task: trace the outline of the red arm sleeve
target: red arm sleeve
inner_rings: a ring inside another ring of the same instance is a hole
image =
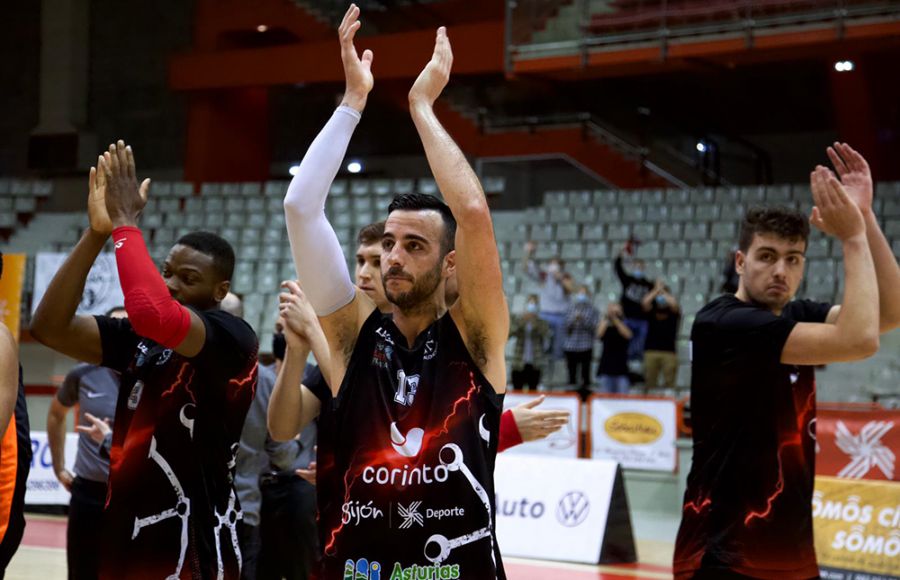
[[[502,452],[509,448],[523,443],[523,440],[516,424],[516,422],[511,410],[507,410],[501,416],[499,434],[498,452]]]
[[[189,310],[172,298],[149,255],[141,231],[135,227],[125,226],[114,229],[113,235],[118,273],[124,297],[125,308],[134,331],[139,335],[150,339],[162,345],[173,349],[182,343],[190,328],[191,320]]]

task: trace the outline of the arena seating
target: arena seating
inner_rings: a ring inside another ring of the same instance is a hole
[[[525,241],[535,241],[538,261],[558,255],[566,260],[569,273],[592,290],[598,308],[619,297],[620,287],[612,261],[629,238],[638,239],[637,256],[645,261],[649,277],[663,277],[681,301],[684,313],[679,350],[686,364],[687,336],[696,312],[719,291],[726,257],[736,244],[739,220],[747,206],[760,203],[789,205],[808,212],[812,204],[807,184],[675,190],[590,190],[546,192],[542,205],[511,211],[494,211],[494,221],[506,289],[512,312],[522,312],[527,294],[538,291],[535,282],[525,275],[522,259]],[[180,182],[156,182],[142,222],[153,258],[160,263],[176,239],[189,231],[204,229],[218,232],[235,246],[238,258],[232,288],[244,296],[246,318],[262,337],[274,327],[279,281],[295,276],[284,223],[282,202],[288,181],[271,181],[264,183],[203,183],[195,196],[193,184]],[[0,218],[17,230],[3,251],[69,251],[87,224],[87,214],[37,213],[24,229],[17,216],[34,210],[51,189],[50,183],[0,180],[0,208]],[[361,226],[383,218],[393,195],[412,191],[439,194],[433,179],[353,179],[334,182],[325,210],[336,230],[351,269],[356,233]],[[839,300],[842,288],[841,245],[813,230],[807,255],[807,271],[801,295],[820,300]],[[877,185],[876,209],[895,253],[900,254],[900,183],[881,183]],[[496,192],[503,190],[503,180],[486,180],[486,189]],[[678,385],[688,385],[688,364],[682,365]]]

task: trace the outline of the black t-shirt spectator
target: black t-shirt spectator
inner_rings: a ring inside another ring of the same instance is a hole
[[[191,359],[135,333],[128,320],[96,316],[102,344],[102,365],[122,373],[112,441],[107,507],[104,513],[104,555],[100,576],[111,578],[216,577],[239,578],[239,559],[232,546],[237,546],[237,520],[240,510],[233,485],[236,454],[244,420],[256,388],[258,341],[249,324],[221,310],[194,312],[204,321],[207,337],[200,353]]]
[[[615,261],[615,269],[622,286],[621,304],[623,309],[625,318],[630,319],[645,319],[647,315],[642,307],[641,302],[646,293],[654,287],[654,283],[645,278],[640,278],[633,276],[625,271],[623,264],[623,260],[620,254]]]
[[[699,311],[692,329],[692,372],[691,395],[693,434],[693,460],[685,494],[682,520],[675,546],[674,570],[676,578],[689,578],[695,570],[730,571],[758,578],[811,578],[819,575],[813,543],[812,510],[815,452],[815,384],[813,367],[781,364],[780,358],[786,340],[797,322],[824,323],[831,305],[806,301],[791,301],[779,316],[758,305],[743,302],[732,295],[721,296]]]
[[[645,351],[651,351],[676,352],[676,341],[681,317],[680,312],[674,312],[668,308],[659,308],[655,306],[648,315],[648,331],[645,343]]]
[[[603,346],[597,373],[599,375],[609,375],[616,376],[628,374],[627,357],[627,352],[629,341],[621,335],[614,324],[610,323],[608,327],[600,340]]]

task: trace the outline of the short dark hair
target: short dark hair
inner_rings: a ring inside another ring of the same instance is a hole
[[[437,211],[441,215],[444,226],[444,233],[441,243],[442,254],[445,255],[455,248],[456,221],[449,207],[436,197],[427,194],[412,193],[395,196],[388,209],[388,214],[397,211],[408,211],[431,210]]]
[[[810,231],[807,217],[797,210],[781,206],[769,207],[755,206],[748,209],[742,221],[739,240],[739,248],[744,254],[748,251],[756,234],[773,234],[778,237],[792,241],[802,241],[807,243]]]
[[[358,245],[367,246],[380,243],[384,235],[385,225],[384,221],[377,222],[367,225],[360,229],[357,238]]]
[[[205,231],[197,231],[186,234],[177,240],[176,244],[184,245],[213,258],[213,266],[223,281],[231,280],[234,271],[235,259],[234,250],[228,241],[214,233]]]

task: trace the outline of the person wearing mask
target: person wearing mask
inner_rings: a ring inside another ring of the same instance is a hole
[[[524,258],[527,275],[540,285],[540,298],[539,317],[549,324],[552,334],[551,357],[554,362],[563,358],[565,333],[564,328],[565,320],[570,304],[570,295],[573,289],[573,281],[571,275],[565,271],[565,262],[557,257],[552,258],[543,270],[539,268],[533,257],[536,246],[534,242],[530,241],[525,246]]]
[[[543,368],[546,360],[545,345],[551,336],[551,331],[547,322],[538,317],[538,296],[534,294],[528,296],[524,312],[518,315],[514,315],[511,320],[510,337],[516,339],[515,345],[511,362],[511,375],[514,388],[520,390],[526,385],[531,389],[537,389],[540,383]]]
[[[631,271],[626,271],[624,263],[624,255],[633,256],[635,241],[630,239],[623,247],[615,259],[615,270],[622,286],[622,292],[620,300],[624,315],[625,323],[631,331],[632,338],[628,346],[628,361],[642,360],[648,328],[647,316],[642,307],[642,299],[655,285],[646,277],[644,261],[640,260],[631,260]]]
[[[109,472],[109,456],[87,433],[81,432],[79,436],[78,449],[72,473],[65,466],[66,415],[77,404],[80,421],[76,418],[76,424],[82,425],[91,423],[89,416],[106,419],[107,424],[114,415],[119,389],[120,376],[117,371],[100,366],[83,363],[74,367],[66,376],[56,395],[51,402],[47,418],[47,436],[54,472],[60,482],[71,494],[67,522],[66,551],[69,580],[98,578],[101,546],[92,533],[101,527]],[[123,306],[110,310],[107,316],[124,319],[127,315]]]
[[[629,342],[632,338],[632,332],[625,322],[621,305],[617,303],[609,303],[606,314],[601,321],[597,329],[597,336],[602,343],[603,347],[598,368],[598,376],[601,390],[606,393],[627,393],[630,383],[628,371],[627,356]]]
[[[591,302],[591,297],[587,286],[581,285],[574,295],[574,299],[568,311],[565,321],[565,330],[566,334],[564,346],[568,369],[569,384],[576,385],[579,367],[581,378],[580,388],[586,392],[590,386],[590,371],[594,334],[598,326],[600,315]]]
[[[676,343],[681,318],[680,307],[677,300],[664,284],[662,280],[658,279],[653,289],[643,297],[642,306],[648,317],[648,331],[644,354],[645,392],[657,388],[660,374],[662,374],[664,388],[675,389],[678,366]]]

